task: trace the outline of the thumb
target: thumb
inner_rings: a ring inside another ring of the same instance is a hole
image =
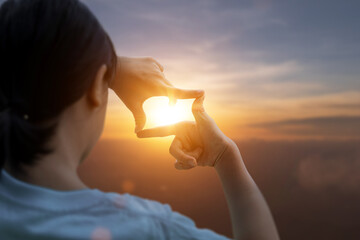
[[[204,95],[204,91],[202,90],[195,90],[181,89],[170,86],[167,86],[166,93],[167,91],[167,95],[171,100],[172,98],[179,99],[185,99],[196,98],[200,97]]]
[[[211,119],[209,115],[206,113],[204,108],[203,103],[205,97],[203,94],[203,96],[196,98],[193,103],[192,108],[192,112],[197,123],[202,123],[207,122]]]
[[[143,109],[142,105],[139,106],[134,108],[132,111],[135,121],[135,133],[137,133],[143,129],[145,125],[146,121],[146,115]]]

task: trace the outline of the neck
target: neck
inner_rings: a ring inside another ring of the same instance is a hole
[[[74,125],[69,127],[69,124],[63,123],[58,126],[57,132],[52,138],[50,146],[55,147],[53,152],[38,159],[33,166],[22,166],[26,174],[24,175],[14,173],[6,162],[5,166],[5,170],[13,176],[22,181],[36,185],[57,190],[67,191],[68,190],[77,190],[87,188],[87,186],[82,182],[77,173],[77,169],[80,162],[81,162],[84,148],[83,141],[79,138],[80,134],[74,129]]]
[[[52,161],[44,161],[42,159],[40,163],[33,167],[23,167],[27,175],[21,175],[15,174],[9,169],[5,168],[10,174],[22,181],[32,184],[56,190],[64,191],[77,190],[87,188],[87,187],[81,180],[77,174],[76,169],[69,168],[63,165],[59,165],[55,166]]]
[[[77,169],[79,160],[75,160],[74,156],[67,156],[57,151],[40,159],[36,162],[34,166],[22,166],[26,174],[24,175],[17,174],[11,170],[8,164],[5,165],[5,170],[13,176],[17,178],[22,181],[32,184],[56,190],[66,191],[71,190],[77,190],[87,188],[87,186],[82,182],[77,173]]]

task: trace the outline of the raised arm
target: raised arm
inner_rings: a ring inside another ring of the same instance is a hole
[[[248,172],[244,164],[239,150],[236,145],[231,139],[224,135],[210,116],[205,111],[202,104],[204,97],[200,97],[194,101],[193,108],[193,113],[197,123],[188,122],[184,122],[169,126],[143,130],[138,133],[138,137],[159,137],[171,135],[176,135],[170,148],[170,152],[177,160],[174,166],[178,169],[189,169],[198,165],[214,167],[221,181],[230,211],[233,233],[236,239],[247,240],[277,240],[279,238],[275,224],[268,206],[263,196]]]
[[[223,155],[221,160],[214,166],[222,183],[222,184],[230,211],[233,232],[236,239],[272,240],[279,239],[275,224],[268,206],[263,196],[248,172],[244,164],[240,153],[235,143],[230,140],[229,146]]]
[[[133,114],[135,121],[135,132],[142,130],[145,125],[146,120],[146,116],[143,110],[143,105],[144,101],[151,97],[158,96],[167,96],[173,103],[177,99],[183,99],[200,97],[205,93],[201,90],[191,90],[179,89],[173,86],[166,78],[163,72],[164,70],[163,66],[154,59],[149,57],[143,58],[117,57],[117,67],[115,79],[111,82],[110,87],[124,103]]]

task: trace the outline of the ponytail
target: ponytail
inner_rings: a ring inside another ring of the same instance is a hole
[[[28,114],[22,114],[12,108],[11,106],[6,105],[0,112],[0,170],[4,168],[6,161],[11,169],[16,173],[26,174],[22,167],[24,165],[31,166],[36,162],[32,160],[43,154],[48,154],[53,151],[45,144],[53,134],[56,128],[56,124],[52,124],[48,126],[37,126],[31,123]]]

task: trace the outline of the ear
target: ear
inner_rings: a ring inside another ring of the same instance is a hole
[[[92,83],[87,93],[88,99],[92,107],[97,107],[101,105],[104,100],[104,95],[108,90],[108,83],[106,79],[105,78],[105,74],[107,70],[107,68],[105,64],[103,64],[98,70]]]

